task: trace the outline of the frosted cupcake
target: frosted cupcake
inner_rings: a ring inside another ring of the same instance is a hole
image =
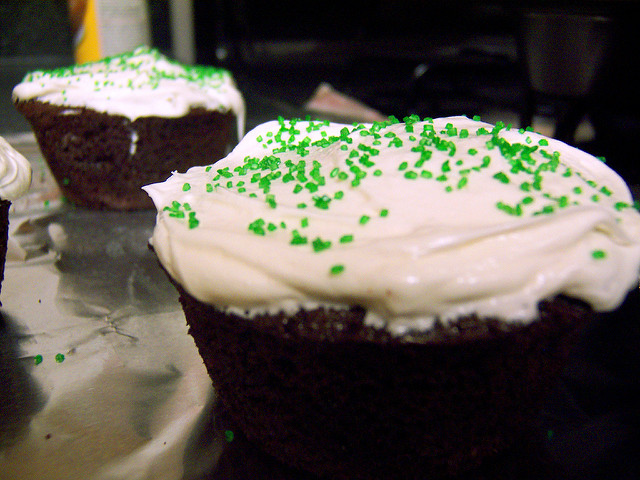
[[[13,90],[13,99],[17,109],[25,116],[32,126],[41,149],[65,197],[79,206],[125,210],[153,207],[147,196],[141,190],[141,186],[166,179],[173,171],[185,171],[191,166],[211,163],[227,154],[242,136],[244,128],[244,101],[229,71],[213,67],[182,65],[167,58],[154,49],[141,47],[136,50],[95,62],[47,71],[30,72]]]
[[[331,478],[420,478],[464,472],[510,446],[540,406],[563,365],[576,334],[597,312],[616,310],[637,285],[640,268],[640,218],[625,182],[599,159],[539,134],[461,117],[422,120],[410,116],[404,120],[351,125],[291,120],[266,123],[251,131],[225,159],[209,167],[197,167],[145,188],[159,210],[151,245],[180,294],[187,322],[222,402],[249,439],[288,464]]]
[[[31,166],[29,162],[7,142],[4,138],[0,137],[0,290],[4,276],[4,270],[6,258],[9,226],[9,213],[11,202],[26,193],[31,183]]]

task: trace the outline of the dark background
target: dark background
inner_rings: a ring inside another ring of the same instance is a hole
[[[577,140],[580,147],[605,158],[632,184],[640,183],[635,141],[640,131],[640,83],[637,0],[566,1],[484,1],[456,0],[444,2],[414,0],[305,2],[286,0],[194,0],[196,62],[224,66],[233,72],[248,102],[248,127],[279,115],[294,116],[321,81],[327,81],[339,90],[361,100],[384,113],[401,117],[410,112],[425,116],[502,114],[528,126],[536,114],[558,124],[556,136],[573,144],[575,127],[586,118],[596,135]],[[10,89],[27,71],[72,63],[72,41],[65,0],[0,0],[0,132],[29,130],[27,124],[11,109]],[[168,55],[172,50],[168,0],[149,0],[152,44]],[[553,44],[541,62],[555,61],[565,92],[544,91],[554,81],[543,77],[534,90],[530,82],[539,75],[541,66],[526,64],[532,59],[540,41],[527,42],[536,31]],[[586,92],[573,86],[591,65],[593,71]],[[558,14],[569,19],[579,17],[583,23],[576,25],[569,21],[553,24],[547,21]],[[596,62],[589,54],[601,46],[606,50]],[[538,23],[526,29],[523,20],[534,14]],[[576,38],[585,46],[581,51],[569,43]],[[604,27],[593,24],[595,18],[608,20]]]

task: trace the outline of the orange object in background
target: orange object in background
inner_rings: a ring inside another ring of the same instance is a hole
[[[73,31],[75,59],[77,63],[81,63],[98,60],[105,57],[131,50],[140,45],[148,45],[150,41],[149,15],[146,0],[68,0],[68,10]]]

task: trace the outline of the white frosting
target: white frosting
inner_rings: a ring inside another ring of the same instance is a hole
[[[53,104],[74,107],[87,107],[100,112],[122,115],[132,120],[147,116],[179,117],[188,113],[190,109],[200,107],[223,112],[232,111],[237,116],[238,138],[242,137],[244,130],[245,107],[243,98],[229,72],[223,69],[212,67],[183,65],[169,59],[154,49],[140,47],[133,51],[94,62],[48,71],[36,71],[28,74],[13,90],[14,102],[33,99]]]
[[[597,310],[614,310],[637,283],[640,265],[640,217],[625,182],[599,159],[552,139],[534,133],[494,126],[461,116],[425,121],[416,118],[355,126],[279,120],[258,126],[224,159],[209,167],[196,167],[183,174],[175,173],[165,182],[144,187],[158,208],[157,222],[151,242],[163,266],[190,294],[204,302],[249,313],[312,307],[319,304],[365,306],[372,325],[386,326],[393,332],[430,327],[436,317],[445,321],[471,312],[512,321],[529,321],[536,318],[538,301],[563,293],[586,301]],[[331,247],[314,251],[314,239],[331,242]],[[292,238],[306,237],[307,243],[292,246]],[[306,162],[303,179],[294,166]],[[352,234],[352,241],[341,243],[343,236]]]
[[[0,137],[0,198],[12,201],[18,198],[28,190],[31,182],[31,166],[29,162],[7,142],[4,138]]]

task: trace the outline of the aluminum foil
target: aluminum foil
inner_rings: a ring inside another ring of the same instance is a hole
[[[200,478],[214,469],[226,438],[211,431],[215,395],[205,369],[187,329],[177,295],[147,245],[155,220],[155,211],[129,212],[90,211],[65,204],[31,135],[7,139],[33,163],[33,184],[28,195],[14,203],[10,217],[10,243],[1,295],[0,330],[0,479],[166,480]]]

